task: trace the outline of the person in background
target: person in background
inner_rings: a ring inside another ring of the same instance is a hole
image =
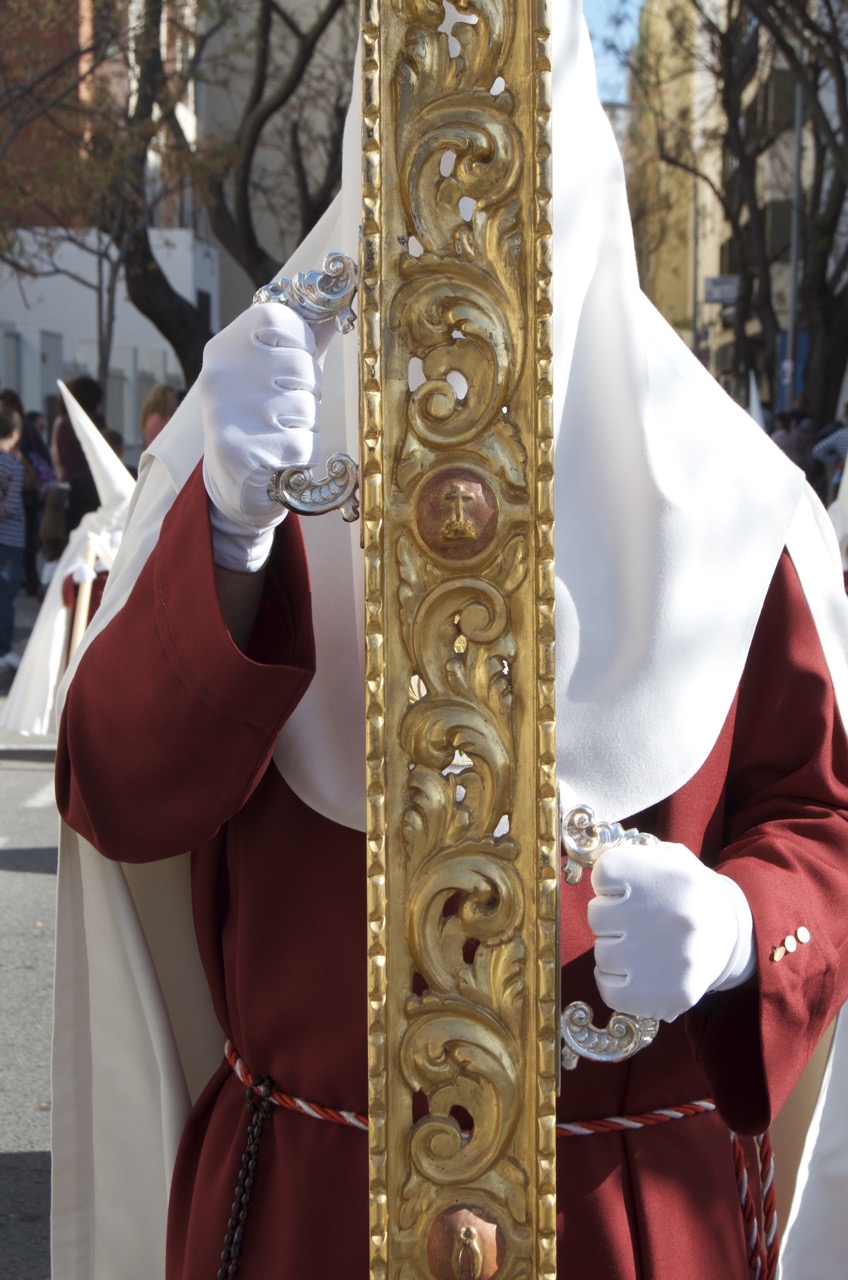
[[[788,412],[782,411],[774,414],[774,429],[771,435],[772,440],[795,464],[800,464],[800,446],[797,431]]]
[[[176,388],[168,384],[157,384],[148,394],[142,406],[140,419],[145,449],[149,446],[162,430],[175,411],[179,403],[179,394]]]
[[[22,448],[27,447],[30,454],[38,454],[50,468],[50,474],[55,480],[55,476],[50,459],[50,451],[46,439],[46,421],[43,413],[36,410],[31,410],[24,413],[23,418]]]
[[[0,668],[15,669],[19,664],[19,657],[13,650],[13,634],[16,597],[22,577],[26,534],[23,495],[24,465],[19,454],[21,423],[19,416],[0,411]]]
[[[123,437],[120,432],[108,427],[104,433],[104,437],[117,456],[124,464],[134,479],[137,479],[137,470],[127,464],[125,457],[125,442]]]
[[[67,415],[63,413],[56,418],[52,426],[50,451],[54,469],[59,480],[69,485],[69,494],[67,520],[69,532],[78,525],[83,515],[99,507],[99,498],[96,485],[84,453]],[[83,375],[67,382],[68,389],[102,433],[109,426],[99,409],[102,399],[102,387],[93,377]]]
[[[44,423],[44,416],[36,411],[25,412],[19,394],[11,388],[2,388],[0,392],[0,408],[18,415],[21,423],[19,450],[24,466],[23,498],[26,526],[26,538],[23,575],[26,592],[31,596],[39,596],[38,554],[40,546],[39,528],[47,492],[55,478],[48,447],[38,426],[38,418]]]
[[[69,498],[69,490],[67,484],[57,483],[49,487],[45,500],[39,530],[42,558],[42,564],[39,579],[38,595],[43,600],[57,565],[68,543],[67,513]]]
[[[2,388],[0,391],[0,407],[4,412],[18,415],[22,424],[24,419],[24,410],[22,401],[17,391],[11,388]]]
[[[39,437],[46,450],[49,459],[49,447],[47,425],[45,414],[39,410],[29,410],[24,414],[25,421]]]
[[[828,504],[834,500],[838,491],[844,466],[848,445],[848,403],[843,408],[842,416],[823,429],[812,449],[812,456],[826,468],[829,480]]]
[[[820,501],[825,505],[829,501],[830,479],[827,467],[814,453],[814,447],[821,437],[816,427],[816,423],[811,414],[807,394],[801,393],[795,399],[789,417],[797,448],[797,457],[793,459],[804,471],[808,482]]]

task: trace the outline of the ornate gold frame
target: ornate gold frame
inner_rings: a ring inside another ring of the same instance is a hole
[[[454,0],[457,20],[449,32],[442,0],[362,0],[363,219],[360,273],[361,481],[366,593],[369,934],[371,1274],[373,1280],[553,1279],[555,1275],[555,1100],[558,1059],[558,843],[554,718],[554,608],[549,0]]]

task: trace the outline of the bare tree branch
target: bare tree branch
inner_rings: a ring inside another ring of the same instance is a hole
[[[156,259],[149,234],[153,225],[184,217],[183,206],[190,203],[190,225],[211,227],[223,246],[258,284],[273,275],[286,243],[279,227],[306,230],[329,202],[339,183],[345,95],[339,84],[354,61],[356,0],[320,0],[311,11],[299,0],[199,0],[191,26],[162,0],[139,0],[129,8],[120,0],[101,0],[91,36],[55,47],[49,33],[68,28],[65,0],[43,0],[37,11],[44,35],[28,45],[24,37],[33,14],[31,0],[5,0],[0,17],[0,160],[6,182],[0,190],[0,241],[5,261],[23,276],[55,268],[22,251],[14,227],[41,223],[68,245],[95,255],[105,303],[100,350],[108,350],[111,323],[108,301],[123,270],[131,299],[173,345],[189,381],[195,377],[208,333],[204,310],[174,290]],[[234,110],[197,133],[187,114],[195,95],[211,96],[231,95]],[[87,235],[91,227],[99,229],[99,240]],[[348,27],[335,21],[346,11]]]

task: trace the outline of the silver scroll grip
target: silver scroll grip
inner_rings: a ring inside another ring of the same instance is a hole
[[[331,253],[325,257],[321,269],[297,274],[291,279],[275,279],[254,294],[254,305],[277,302],[287,306],[308,323],[315,324],[333,319],[338,330],[343,334],[352,331],[356,317],[352,305],[357,285],[357,268],[350,258],[340,253]],[[311,468],[293,466],[274,473],[268,487],[269,496],[275,501],[301,515],[318,515],[340,508],[344,521],[351,522],[359,517],[358,482],[358,464],[345,453],[337,453],[328,460],[326,476],[316,480]]]
[[[593,1025],[593,1011],[585,1002],[573,1002],[561,1011],[562,1067],[567,1070],[575,1069],[580,1057],[596,1062],[618,1062],[630,1057],[653,1041],[659,1029],[659,1020],[614,1012],[605,1029]],[[654,837],[633,830],[627,831],[618,823],[610,824],[596,821],[592,809],[581,805],[564,815],[561,824],[562,843],[567,855],[562,873],[565,883],[573,885],[579,883],[585,870],[591,868],[604,851],[624,842],[647,845],[656,842]]]

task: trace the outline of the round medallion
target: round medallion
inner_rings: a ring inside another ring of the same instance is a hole
[[[480,472],[466,467],[454,467],[437,471],[424,482],[418,493],[416,516],[418,531],[425,545],[439,557],[453,561],[472,559],[486,549],[495,537],[498,523],[498,506],[494,490]]]
[[[427,1253],[428,1263],[434,1280],[495,1280],[501,1273],[505,1249],[503,1233],[492,1215],[480,1207],[462,1205],[444,1210],[432,1223],[427,1240]]]

